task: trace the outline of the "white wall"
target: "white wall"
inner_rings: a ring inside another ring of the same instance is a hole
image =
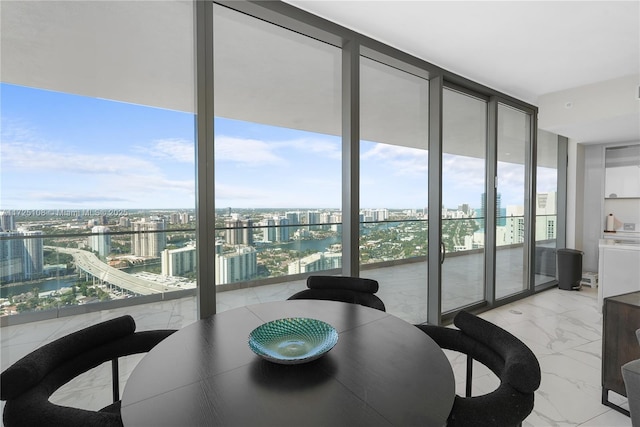
[[[582,203],[584,167],[584,146],[577,143],[575,140],[569,139],[568,144],[567,184],[566,229],[566,248],[582,249],[582,233],[583,225],[582,208],[578,209],[578,204]]]
[[[583,251],[583,271],[598,272],[598,244],[605,228],[606,215],[615,208],[614,214],[620,221],[627,222],[640,223],[640,201],[633,199],[629,200],[609,201],[604,201],[605,165],[605,147],[624,145],[619,143],[597,144],[582,144],[570,139],[568,147],[567,194],[567,216],[566,247]]]

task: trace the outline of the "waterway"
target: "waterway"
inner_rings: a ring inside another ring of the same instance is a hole
[[[79,278],[76,274],[42,280],[26,282],[22,282],[17,284],[5,285],[0,287],[0,298],[7,298],[9,294],[18,295],[23,293],[32,292],[34,288],[38,288],[39,292],[58,291],[63,288],[69,288],[76,284]],[[122,269],[122,271],[132,274],[133,273],[148,271],[150,266],[160,264],[158,263],[143,265],[138,265]]]
[[[75,284],[78,279],[78,275],[72,275],[45,280],[22,283],[10,286],[4,286],[0,287],[0,298],[6,298],[9,294],[18,295],[22,293],[31,292],[34,288],[38,288],[40,292],[44,292],[68,288]],[[322,239],[296,240],[285,243],[271,244],[273,243],[256,244],[256,251],[261,252],[270,249],[279,248],[283,250],[289,250],[303,252],[310,250],[313,252],[323,252],[328,250],[332,245],[341,243],[341,236],[333,236]],[[159,263],[139,265],[126,268],[121,270],[129,273],[148,271],[152,265],[158,265]]]
[[[285,243],[278,243],[274,244],[270,243],[259,244],[255,246],[258,253],[270,249],[276,249],[289,250],[303,252],[309,250],[313,252],[323,252],[328,250],[333,245],[341,242],[341,236],[333,236],[322,239],[296,240]]]
[[[33,291],[34,288],[38,288],[39,292],[44,292],[58,290],[64,288],[68,288],[77,283],[78,276],[74,274],[75,275],[66,276],[39,281],[25,282],[13,285],[5,285],[0,288],[0,298],[7,298],[9,294],[17,295]]]

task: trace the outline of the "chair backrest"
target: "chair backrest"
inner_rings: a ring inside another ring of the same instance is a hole
[[[172,334],[176,330],[159,330],[135,332],[135,323],[132,317],[127,315],[91,326],[58,339],[28,354],[0,374],[1,400],[6,400],[3,416],[4,425],[8,427],[41,425],[90,426],[118,427],[122,425],[118,401],[99,411],[93,411],[59,405],[50,402],[49,397],[60,387],[79,375],[105,362],[114,361],[121,356],[147,352],[165,338]],[[114,383],[117,388],[117,376],[114,376]]]
[[[135,330],[135,321],[131,316],[127,315],[94,325],[67,335],[41,347],[20,359],[0,374],[0,400],[14,399],[27,390],[35,386],[48,374],[59,366],[85,352],[117,339],[133,334]]]
[[[541,377],[540,365],[534,353],[520,340],[505,330],[492,323],[465,311],[460,311],[454,319],[454,323],[464,334],[485,345],[492,350],[504,361],[501,372],[495,372],[503,382],[507,382],[522,393],[532,393],[540,387]],[[484,364],[483,360],[474,358]]]
[[[630,415],[633,427],[640,427],[640,359],[636,359],[625,363],[621,368],[622,375],[624,383],[629,406]],[[640,345],[640,328],[635,331],[639,343]]]
[[[459,426],[472,427],[512,426],[522,422],[533,410],[535,390],[539,387],[541,379],[539,362],[533,353],[524,343],[508,332],[494,324],[462,310],[454,319],[454,323],[459,329],[430,325],[416,325],[444,348],[460,352],[488,367],[500,380],[500,385],[492,392],[479,396],[462,397],[456,396],[453,408],[448,420],[447,427]]]
[[[373,294],[377,292],[379,288],[379,284],[376,280],[365,278],[345,276],[334,276],[312,275],[307,278],[307,287],[310,289],[342,289]]]
[[[624,364],[621,368],[622,375],[625,386],[629,407],[630,415],[633,427],[640,427],[640,359],[633,360]]]
[[[381,299],[374,294],[379,288],[378,282],[372,279],[343,276],[325,276],[317,275],[307,277],[307,285],[308,289],[301,291],[289,297],[288,300],[303,299],[314,299],[338,301],[357,304],[377,309],[383,311],[387,310]]]

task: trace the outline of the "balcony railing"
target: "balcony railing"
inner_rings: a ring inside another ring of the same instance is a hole
[[[3,249],[21,241],[41,242],[44,254],[41,272],[26,278],[18,274],[12,277],[4,273],[0,296],[4,315],[24,315],[35,320],[67,315],[195,295],[195,256],[192,263],[186,249],[191,245],[195,249],[195,228],[176,228],[157,231],[113,231],[102,233],[56,232],[39,235],[9,236],[0,237]],[[256,225],[237,227],[216,226],[215,233],[217,245],[216,268],[219,272],[216,284],[218,292],[299,280],[313,273],[339,274],[342,266],[341,223],[333,222],[289,225]],[[428,250],[428,219],[403,219],[405,220],[361,221],[359,251],[362,270],[370,270],[387,266],[426,261]],[[484,249],[483,218],[442,218],[442,234],[448,256],[476,255]],[[131,254],[134,237],[155,235],[163,238],[164,262],[161,256],[135,256]],[[100,254],[99,247],[91,252],[90,239],[108,239],[110,244],[109,254]],[[170,253],[175,257],[173,264],[181,264],[171,274],[167,274]],[[139,283],[128,283],[122,272],[136,277]],[[538,245],[553,246],[554,240],[548,239]],[[149,292],[136,291],[138,285],[149,287]],[[11,262],[5,250],[2,262]],[[515,241],[511,243],[522,246],[522,242]],[[511,222],[519,219],[510,217]]]

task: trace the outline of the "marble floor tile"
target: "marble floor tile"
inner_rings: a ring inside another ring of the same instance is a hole
[[[534,410],[524,422],[524,426],[545,426],[627,427],[632,425],[629,418],[600,403],[601,395],[600,381],[602,334],[602,315],[597,308],[597,288],[584,288],[580,291],[565,291],[557,289],[548,290],[513,303],[482,313],[482,317],[509,331],[528,345],[539,359],[542,372],[542,384],[536,393]],[[0,366],[4,370],[22,356],[48,342],[86,326],[124,314],[132,314],[139,330],[173,328],[180,328],[197,321],[197,306],[195,296],[181,299],[86,314],[0,328]],[[394,267],[363,271],[362,276],[378,280],[381,284],[394,283],[393,287],[381,286],[379,293],[389,312],[411,323],[419,323],[426,315],[426,293],[423,286],[426,282],[426,270],[423,262],[403,266],[402,275]],[[98,409],[110,403],[111,396],[110,367],[106,365],[60,389],[51,399],[57,403],[90,409]],[[285,299],[305,287],[305,280],[218,293],[218,310],[222,311],[249,304]],[[485,394],[496,388],[499,380],[486,367],[474,362],[473,395]],[[453,352],[447,352],[456,376],[456,387],[459,394],[464,395],[465,357]],[[121,363],[121,390],[126,385],[126,379],[142,356],[129,357]],[[453,285],[450,292],[462,301],[468,300],[463,283]],[[626,399],[611,392],[610,401],[626,407]]]

